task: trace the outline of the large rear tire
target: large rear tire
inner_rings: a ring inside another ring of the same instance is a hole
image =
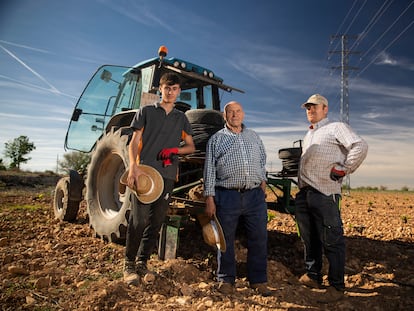
[[[104,135],[97,143],[96,147],[91,156],[91,162],[88,168],[88,173],[86,181],[86,190],[87,210],[91,227],[94,229],[97,235],[112,242],[120,243],[124,243],[127,225],[127,221],[131,207],[131,195],[133,195],[130,189],[120,183],[120,177],[129,165],[128,150],[129,136],[132,132],[128,132],[121,128],[117,130],[112,130]]]
[[[199,109],[195,109],[186,111],[185,113],[192,127],[193,131],[193,138],[196,149],[202,152],[205,152],[207,143],[210,137],[218,131],[223,128],[224,124],[223,114],[219,111],[213,110]]]

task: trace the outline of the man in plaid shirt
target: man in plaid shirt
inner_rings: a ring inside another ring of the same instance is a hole
[[[311,125],[304,139],[298,177],[298,185],[300,190],[296,196],[295,205],[295,213],[299,234],[304,244],[306,273],[298,280],[304,285],[315,288],[322,288],[322,257],[323,251],[329,262],[328,280],[329,284],[325,294],[320,298],[320,302],[329,302],[341,299],[344,294],[345,285],[344,281],[345,267],[345,243],[340,212],[341,192],[341,186],[343,178],[357,169],[366,157],[368,149],[367,143],[352,130],[345,122],[330,122],[327,117],[328,111],[328,102],[326,98],[318,94],[314,94],[301,107],[306,109],[307,118]]]
[[[225,252],[218,251],[217,257],[218,261],[217,278],[219,282],[219,291],[223,294],[228,295],[235,292],[236,266],[234,245],[237,226],[242,217],[246,234],[248,251],[247,264],[247,276],[251,288],[263,296],[268,296],[272,294],[267,285],[267,206],[265,200],[266,176],[266,155],[264,145],[257,133],[243,125],[244,113],[242,106],[237,102],[231,101],[224,108],[225,127],[210,138],[207,146],[204,173],[204,195],[206,199],[206,213],[210,218],[216,213],[223,230],[227,247]]]

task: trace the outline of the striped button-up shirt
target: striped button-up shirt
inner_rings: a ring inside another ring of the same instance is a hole
[[[242,188],[251,189],[259,186],[261,182],[266,180],[266,168],[265,170],[266,156],[265,149],[262,141],[255,131],[245,128],[243,124],[243,130],[239,133],[233,133],[226,127],[214,134],[209,140],[206,151],[206,157],[204,171],[204,196],[215,196],[215,187],[234,188]]]
[[[352,130],[346,123],[340,122],[331,122],[326,118],[310,128],[304,138],[298,178],[299,189],[309,185],[326,195],[336,194],[341,193],[341,186],[342,180],[334,181],[330,178],[330,173],[333,166],[337,169],[342,170],[349,174],[355,171],[360,165],[366,157],[368,149],[367,143]]]

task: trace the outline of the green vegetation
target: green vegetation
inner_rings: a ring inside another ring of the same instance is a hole
[[[3,162],[3,159],[0,158],[0,170],[2,171],[6,170],[6,167]]]
[[[5,143],[5,147],[4,154],[6,157],[11,159],[10,168],[20,170],[20,164],[25,163],[31,159],[31,158],[24,157],[32,151],[36,149],[34,143],[30,142],[27,136],[22,135],[13,140]]]
[[[85,174],[86,172],[87,167],[90,161],[90,155],[86,153],[77,151],[73,152],[71,152],[64,154],[64,158],[63,160],[59,162],[59,170],[60,172],[69,173],[70,170],[74,170],[80,173],[81,174]]]
[[[405,186],[403,186],[400,190],[396,189],[390,190],[392,189],[387,189],[387,187],[383,186],[377,187],[369,186],[366,186],[362,187],[352,188],[351,190],[357,191],[361,191],[380,192],[386,192],[384,191],[394,192],[398,191],[403,192],[414,192],[414,189],[410,190],[409,187]]]
[[[277,216],[273,213],[269,213],[268,211],[267,216],[267,222],[269,222]]]
[[[11,209],[18,210],[35,211],[40,209],[44,209],[44,207],[40,205],[32,205],[24,204],[22,205],[13,205],[8,207]]]
[[[405,224],[407,224],[409,219],[410,218],[406,215],[402,215],[401,218],[402,222]]]

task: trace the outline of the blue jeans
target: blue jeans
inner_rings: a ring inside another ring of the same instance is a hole
[[[133,194],[132,196],[134,201],[130,212],[128,225],[126,235],[126,241],[125,256],[128,261],[133,261],[137,260],[146,262],[149,258],[156,246],[160,228],[165,220],[171,198],[171,193],[174,186],[174,180],[166,179],[164,177],[164,191],[158,200],[151,204],[141,204]]]
[[[218,250],[217,257],[218,262],[217,277],[218,281],[234,284],[236,277],[236,265],[234,245],[237,227],[240,217],[243,217],[244,228],[247,238],[247,247],[248,251],[247,260],[247,278],[251,284],[267,282],[267,207],[265,201],[265,196],[262,189],[259,187],[242,193],[235,190],[229,190],[221,188],[216,188],[215,194],[216,214],[223,230],[226,242],[226,252],[222,252]]]
[[[308,276],[321,283],[322,279],[321,271],[323,262],[322,257],[324,252],[329,264],[328,277],[329,284],[339,289],[345,289],[344,279],[345,261],[345,242],[340,211],[340,206],[341,194],[327,196],[308,186],[305,190],[300,190],[296,196],[295,205],[295,215],[299,234],[304,244],[304,252],[305,266]]]

